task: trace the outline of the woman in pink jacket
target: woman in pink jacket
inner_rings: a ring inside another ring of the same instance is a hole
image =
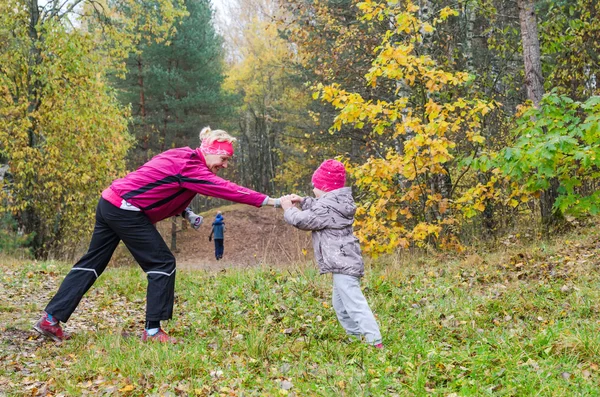
[[[95,225],[88,252],[78,261],[67,275],[56,294],[47,306],[41,319],[34,325],[34,329],[57,342],[66,339],[59,322],[67,322],[84,295],[105,269],[119,242],[123,242],[147,275],[148,284],[147,291],[146,324],[142,337],[142,341],[153,340],[164,342],[175,342],[174,338],[167,335],[160,327],[160,321],[172,319],[176,268],[175,258],[154,225],[159,221],[172,216],[186,214],[186,210],[196,193],[260,207],[266,205],[279,206],[279,200],[235,184],[217,176],[219,169],[228,167],[228,161],[233,155],[233,138],[227,132],[206,127],[200,133],[201,146],[195,150],[188,147],[172,149],[156,156],[135,171],[115,181],[103,192],[97,207]]]

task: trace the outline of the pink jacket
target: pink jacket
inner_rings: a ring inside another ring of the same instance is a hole
[[[200,194],[224,199],[236,202],[260,207],[267,196],[261,193],[242,187],[217,176],[208,169],[203,155],[199,149],[193,149],[187,147],[168,150],[154,157],[135,171],[128,174],[123,178],[114,180],[109,188],[105,189],[101,196],[115,206],[120,207],[123,199],[142,210],[153,223],[181,213],[189,204],[196,194]]]

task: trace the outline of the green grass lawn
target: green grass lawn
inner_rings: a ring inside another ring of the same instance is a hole
[[[363,290],[381,326],[386,348],[382,351],[347,339],[331,307],[331,277],[319,275],[309,264],[290,269],[229,270],[216,273],[182,271],[177,274],[175,316],[163,327],[182,342],[176,345],[143,344],[140,339],[144,316],[146,278],[139,268],[109,268],[89,292],[65,328],[74,337],[60,345],[41,339],[31,328],[71,265],[53,262],[34,262],[4,258],[0,267],[0,331],[0,395],[34,396],[129,395],[276,396],[600,396],[600,246],[595,229],[580,230],[551,243],[524,246],[517,244],[489,254],[454,257],[414,257],[399,261],[374,261],[363,280]]]

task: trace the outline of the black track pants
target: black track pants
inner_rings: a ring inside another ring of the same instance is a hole
[[[88,251],[74,266],[63,281],[58,291],[44,310],[60,321],[67,322],[85,294],[105,269],[120,240],[121,239],[147,275],[148,284],[147,293],[146,320],[151,321],[167,320],[172,318],[175,282],[175,258],[159,233],[147,217],[141,212],[122,210],[101,198],[97,207],[95,225]]]

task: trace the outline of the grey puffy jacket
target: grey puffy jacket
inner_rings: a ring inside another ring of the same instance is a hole
[[[302,200],[302,211],[295,207],[285,210],[284,215],[286,222],[300,229],[312,231],[312,235],[315,259],[319,265],[320,273],[338,273],[358,277],[362,277],[364,273],[364,264],[358,239],[354,235],[353,230],[354,216],[356,209],[350,187],[345,187],[326,193],[318,199],[307,197]]]

